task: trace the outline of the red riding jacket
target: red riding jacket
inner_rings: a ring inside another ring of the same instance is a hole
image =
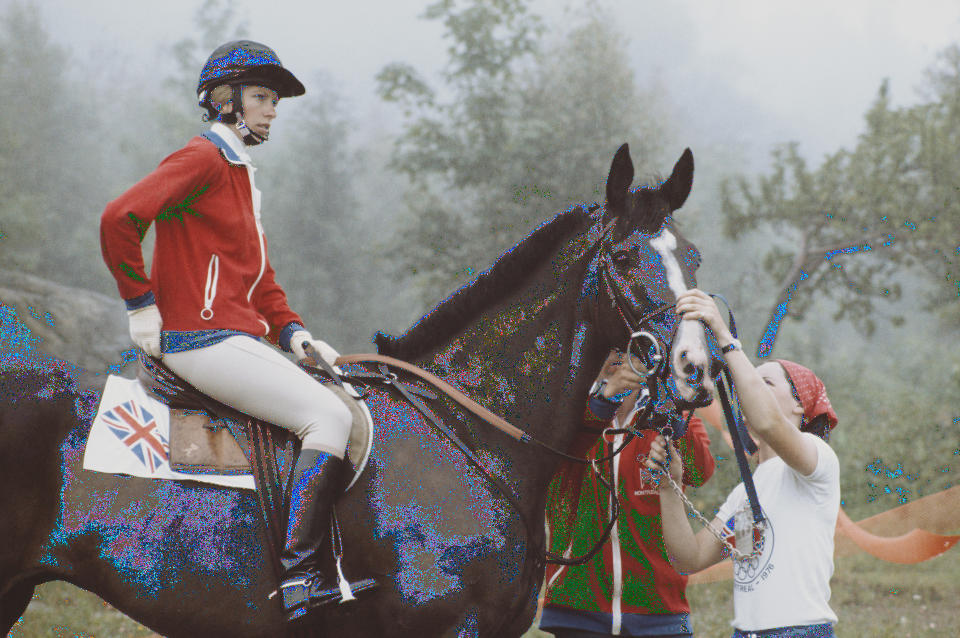
[[[266,241],[259,219],[260,192],[253,186],[252,167],[238,140],[227,142],[232,133],[223,125],[214,125],[204,137],[194,137],[186,146],[170,155],[152,172],[108,205],[101,219],[101,246],[104,260],[116,280],[121,297],[129,301],[154,294],[165,332],[228,329],[266,337],[276,344],[281,330],[291,322],[304,323],[290,308],[268,260]],[[152,222],[156,227],[156,240],[150,277],[146,274],[141,248],[142,238]]]

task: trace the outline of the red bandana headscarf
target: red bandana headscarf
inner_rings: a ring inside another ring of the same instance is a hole
[[[812,371],[804,366],[788,360],[776,360],[784,369],[795,390],[804,412],[805,423],[810,423],[815,417],[826,414],[830,429],[834,428],[838,422],[838,418],[826,393],[825,385]]]

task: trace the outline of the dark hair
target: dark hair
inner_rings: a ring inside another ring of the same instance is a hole
[[[827,414],[819,414],[810,423],[801,426],[801,431],[813,433],[825,441],[829,442],[829,438],[831,429],[829,425],[829,420]]]
[[[802,414],[801,418],[800,431],[813,433],[825,441],[829,441],[830,429],[828,416],[825,414],[819,414],[808,422],[806,414]],[[785,377],[790,387],[793,397],[802,406],[803,405],[795,385],[789,373],[788,373],[784,367]]]

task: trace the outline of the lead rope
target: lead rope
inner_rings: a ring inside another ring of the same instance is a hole
[[[738,549],[728,540],[726,535],[716,530],[707,519],[696,507],[685,494],[681,486],[678,485],[668,471],[658,472],[661,477],[665,477],[672,489],[682,501],[687,509],[691,512],[714,537],[718,539],[734,558],[738,559],[747,558],[755,554],[758,548],[756,544],[750,553],[745,553]],[[659,478],[650,471],[644,468],[642,471],[655,481]],[[672,444],[672,438],[666,438],[668,446]]]
[[[686,507],[729,551],[734,558],[740,559],[758,556],[762,545],[763,533],[766,527],[766,521],[760,506],[753,479],[745,453],[746,444],[741,437],[744,430],[739,414],[739,407],[734,412],[723,383],[718,383],[717,387],[724,413],[731,436],[739,470],[752,513],[752,545],[749,553],[741,551],[728,541],[726,536],[714,528],[706,518],[685,495],[681,486],[674,481],[668,470],[669,455],[667,459],[667,466],[661,471],[653,472],[641,466],[641,473],[646,475],[654,482],[661,480],[656,474],[665,477],[673,491],[678,495]],[[722,376],[724,381],[730,385],[732,395],[734,392],[733,383],[728,371],[725,367]],[[667,433],[668,426],[661,431],[669,447],[673,440],[672,432]]]
[[[766,524],[764,520],[754,521],[754,530],[761,533],[752,535],[754,540],[750,552],[744,552],[737,548],[728,540],[728,536],[717,530],[706,517],[702,514],[685,494],[681,486],[677,484],[667,470],[659,471],[655,474],[643,467],[641,471],[654,481],[663,480],[659,477],[665,477],[669,485],[681,500],[685,506],[702,524],[729,552],[736,559],[749,558],[758,555],[761,545],[762,534]],[[672,437],[665,437],[667,445],[672,445]]]

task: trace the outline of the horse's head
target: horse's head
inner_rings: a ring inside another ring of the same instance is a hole
[[[610,346],[622,349],[628,344],[650,369],[656,367],[659,354],[658,378],[665,380],[669,392],[659,394],[657,412],[665,412],[673,407],[686,408],[705,405],[713,398],[713,379],[721,368],[715,345],[700,322],[680,321],[672,307],[680,293],[695,285],[695,271],[700,261],[699,251],[671,225],[671,215],[688,199],[693,177],[693,155],[687,148],[676,164],[669,178],[658,186],[629,189],[635,175],[628,147],[625,143],[613,158],[606,188],[606,202],[599,221],[602,235],[599,262],[602,295],[607,298],[599,303],[598,325]]]

